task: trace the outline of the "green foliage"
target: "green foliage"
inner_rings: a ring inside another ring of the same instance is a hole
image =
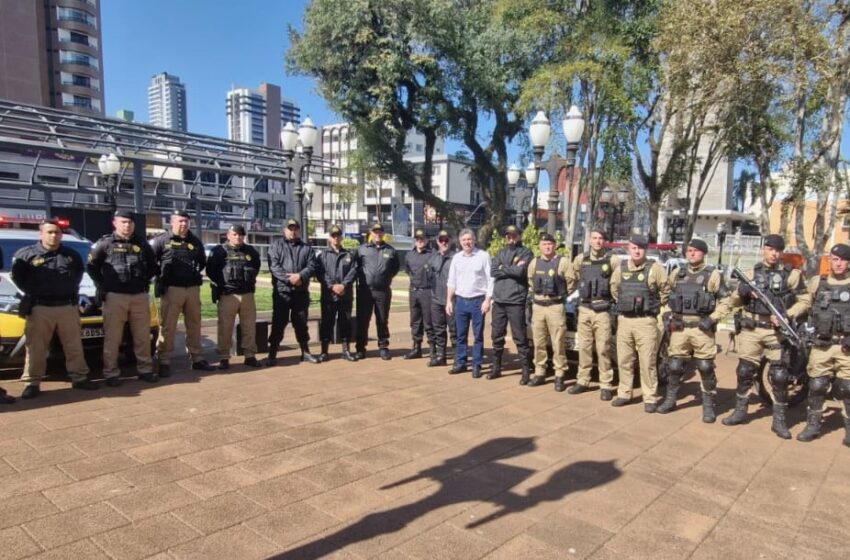
[[[521,236],[522,244],[527,247],[533,252],[535,256],[540,256],[541,253],[539,244],[541,235],[546,232],[531,224],[522,231]],[[507,245],[504,236],[494,231],[491,237],[491,241],[487,250],[490,255],[494,256],[503,248]],[[563,241],[563,237],[560,231],[557,231],[555,237],[558,245],[557,254],[564,256],[570,256],[570,252],[566,246],[562,246]]]
[[[359,241],[355,239],[349,238],[344,238],[342,241],[342,247],[350,251],[357,250],[361,245]]]

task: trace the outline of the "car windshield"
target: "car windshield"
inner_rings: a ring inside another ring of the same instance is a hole
[[[15,253],[22,248],[34,244],[33,239],[0,239],[0,249],[2,249],[3,261],[3,271],[8,272],[11,270],[11,264]],[[87,261],[89,252],[91,248],[91,243],[84,241],[63,239],[62,244],[75,250],[80,256],[85,264]]]

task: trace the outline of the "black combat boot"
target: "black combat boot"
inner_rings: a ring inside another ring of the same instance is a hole
[[[387,361],[391,360],[392,358],[388,348],[386,347],[381,347],[383,348],[379,348],[379,355],[382,360]]]
[[[736,402],[734,412],[722,420],[723,425],[732,426],[746,423],[747,418],[748,400],[748,395],[740,396],[742,395],[736,395]]]
[[[493,359],[492,369],[486,377],[490,380],[500,378],[502,369],[502,364],[503,350],[496,350],[494,356],[494,361]]]
[[[329,347],[329,341],[321,341],[321,352],[318,358],[319,363],[329,361],[328,349]]]
[[[554,386],[554,390],[557,392],[563,392],[566,388],[565,380],[563,376],[557,376],[555,377]]]
[[[773,421],[771,429],[778,436],[783,439],[791,439],[791,434],[786,425],[786,414],[788,406],[787,403],[780,403],[774,402],[773,409]]]
[[[529,364],[527,360],[524,360],[522,365],[521,376],[519,383],[521,385],[528,385],[530,378],[530,373],[531,369]]]
[[[403,359],[407,360],[421,358],[422,356],[422,346],[421,342],[414,342],[411,351],[404,355]]]
[[[309,348],[307,343],[300,343],[301,355],[301,362],[307,362],[315,364],[319,364],[319,359],[315,356],[310,353]]]
[[[359,359],[353,354],[350,351],[349,343],[346,341],[342,341],[342,356],[345,360],[353,362]]]
[[[437,347],[436,342],[431,341],[433,342],[429,342],[429,362],[434,359],[437,353]]]
[[[809,442],[819,437],[821,428],[821,422],[823,414],[825,396],[810,396],[808,399],[807,423],[803,431],[797,436],[797,440],[803,442]]]
[[[443,366],[447,365],[446,350],[445,346],[438,346],[435,354],[432,358],[428,365],[430,367]]]
[[[702,406],[703,412],[702,421],[705,423],[714,423],[716,420],[714,394],[707,392],[702,392]]]
[[[657,407],[656,412],[661,414],[665,414],[671,412],[676,409],[676,405],[680,384],[680,377],[677,375],[670,375],[668,378],[668,383],[665,398],[661,405]]]
[[[278,346],[271,346],[269,349],[269,353],[265,362],[267,366],[272,366],[272,367],[277,365],[277,360]]]

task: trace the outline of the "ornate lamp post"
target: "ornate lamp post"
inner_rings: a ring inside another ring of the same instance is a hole
[[[536,186],[538,178],[538,169],[532,161],[525,169],[525,175],[526,181],[530,189],[533,189],[532,197],[532,210],[531,215],[535,217],[529,220],[536,218],[537,199],[536,194]],[[510,167],[507,173],[508,182],[512,187],[516,186],[522,173],[515,162]],[[523,208],[517,208],[517,214],[519,215]]]
[[[117,177],[121,167],[120,159],[113,153],[102,155],[98,161],[98,167],[105,180],[106,193],[105,198],[106,203],[109,204],[113,213],[117,207],[116,186]]]
[[[722,259],[723,247],[727,233],[726,228],[726,222],[718,222],[716,229],[717,233],[718,249],[718,258],[717,263],[718,267],[722,264]]]
[[[304,191],[303,184],[305,169],[308,173],[313,151],[318,135],[317,128],[308,116],[297,130],[291,122],[286,124],[280,134],[281,147],[284,153],[285,166],[289,169],[294,182],[294,188],[293,192],[296,204],[296,218],[301,225],[303,221],[304,213],[303,207]]]

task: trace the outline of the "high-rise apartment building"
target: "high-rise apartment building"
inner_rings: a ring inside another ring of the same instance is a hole
[[[228,139],[236,141],[263,145],[279,148],[279,136],[282,125],[291,121],[297,126],[300,121],[300,109],[293,100],[282,97],[280,87],[274,84],[262,83],[256,91],[246,88],[235,88],[228,92],[226,100],[226,107],[228,123]]]
[[[50,106],[84,114],[102,115],[104,111],[103,69],[100,0],[0,0],[0,98],[32,104]]]
[[[149,121],[151,125],[180,131],[187,131],[187,109],[185,85],[181,83],[179,77],[163,72],[152,77],[148,90]]]

